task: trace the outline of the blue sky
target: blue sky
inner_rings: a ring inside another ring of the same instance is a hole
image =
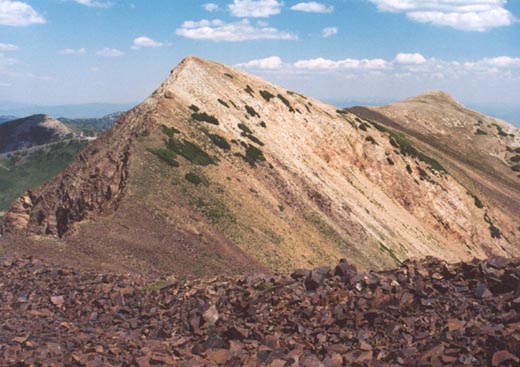
[[[173,0],[0,0],[0,99],[37,104],[57,104],[103,102],[121,103],[141,101],[155,89],[182,58],[188,55],[195,55],[232,65],[299,92],[340,104],[353,100],[367,102],[394,101],[431,89],[443,89],[466,104],[520,105],[520,0],[336,0],[310,1],[288,0],[225,0],[221,1]]]

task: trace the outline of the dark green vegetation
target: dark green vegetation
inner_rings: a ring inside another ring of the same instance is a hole
[[[486,132],[482,130],[477,128],[476,133],[474,134],[479,135],[487,135],[487,132]]]
[[[207,134],[206,134],[213,143],[214,144],[218,147],[226,151],[229,151],[231,148],[230,144],[229,144],[225,138],[217,134],[213,134],[209,133]]]
[[[272,98],[276,97],[274,95],[269,92],[265,90],[261,90],[260,93],[260,94],[268,103]]]
[[[257,162],[265,161],[266,160],[264,155],[262,151],[254,146],[252,145],[247,145],[246,151],[246,155],[245,156],[239,155],[252,167],[256,167]]]
[[[217,99],[218,102],[224,106],[228,108],[229,108],[229,107],[228,103],[224,101],[221,99]]]
[[[498,135],[502,137],[507,137],[510,135],[508,134],[504,131],[503,131],[502,127],[497,124],[492,124],[497,130]]]
[[[26,191],[38,187],[63,171],[87,143],[86,141],[71,140],[70,142],[60,142],[47,147],[29,152],[25,151],[13,153],[4,158],[0,158],[0,211],[6,210],[13,201]]]
[[[111,128],[114,123],[122,116],[123,112],[120,112],[107,115],[100,118],[82,119],[77,119],[59,118],[58,120],[70,128],[74,133],[78,134],[83,133],[84,136],[88,136],[93,137],[98,135],[98,134]]]
[[[257,117],[260,118],[260,116],[252,106],[246,105],[245,108],[248,114],[253,117]]]
[[[247,134],[246,137],[253,142],[261,146],[264,146],[265,144],[253,135],[249,134]]]
[[[512,168],[513,171],[516,172],[520,172],[520,164],[516,165],[515,164]]]
[[[401,134],[393,131],[387,130],[390,135],[390,141],[391,145],[392,145],[400,150],[401,154],[413,157],[427,164],[434,170],[441,173],[445,173],[447,172],[443,166],[436,160],[432,158],[417,150],[411,143],[408,139]]]
[[[290,103],[283,95],[279,94],[276,96],[288,107],[289,111],[294,113],[295,111],[293,107],[292,107]]]
[[[215,163],[215,158],[210,156],[210,155],[200,148],[194,143],[186,140],[180,140],[170,139],[166,144],[166,148],[171,151],[183,157],[195,165],[206,166],[210,165]]]
[[[261,121],[260,124],[261,127],[266,128],[267,126],[265,122],[263,121]]]
[[[185,179],[191,183],[197,186],[201,184],[208,185],[208,183],[207,179],[202,176],[198,174],[193,172],[190,172],[185,175]]]
[[[381,251],[386,252],[400,267],[403,263],[402,262],[395,254],[391,249],[384,245],[385,244],[380,243],[380,247]]]
[[[474,199],[474,203],[476,207],[480,209],[484,208],[484,204],[482,202],[479,198],[479,197],[474,194],[470,192],[468,192],[468,196],[469,195]]]
[[[195,120],[197,121],[206,122],[215,125],[219,125],[219,122],[217,118],[204,112],[205,113],[194,113],[190,116]]]
[[[372,136],[368,136],[364,139],[367,141],[375,145],[379,145],[378,144]]]
[[[251,96],[254,97],[254,92],[252,88],[248,85],[245,86],[247,87],[243,90],[246,92]]]
[[[253,133],[248,127],[248,126],[242,123],[240,123],[237,125],[239,129],[243,131],[244,134],[253,134]]]
[[[199,111],[201,109],[197,106],[192,104],[192,105],[189,106],[189,110],[190,108],[194,113],[195,111],[195,113]]]
[[[180,165],[178,161],[176,160],[177,156],[177,154],[173,151],[166,148],[162,148],[158,149],[148,149],[149,151],[165,162],[169,165],[173,167],[179,167]]]
[[[511,157],[510,160],[512,162],[520,162],[520,155],[518,155]]]
[[[366,123],[362,122],[364,123],[362,123],[359,125],[359,129],[363,131],[367,131],[370,126]]]
[[[234,77],[232,74],[228,73],[224,73],[225,76],[231,79],[235,78]]]
[[[162,129],[163,133],[170,137],[170,138],[174,136],[174,134],[180,134],[180,131],[174,127],[171,127],[171,128],[164,125],[162,125]]]
[[[484,216],[484,219],[489,225],[490,234],[492,238],[499,239],[502,237],[502,234],[499,228],[496,227],[491,220],[487,212],[486,212]]]

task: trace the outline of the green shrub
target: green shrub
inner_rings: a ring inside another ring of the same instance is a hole
[[[516,172],[520,172],[520,164],[516,165],[515,164],[512,168],[513,171]]]
[[[252,88],[248,85],[246,85],[245,92],[247,92],[250,96],[254,97],[254,92]]]
[[[239,129],[243,131],[243,133],[248,134],[253,134],[253,133],[248,127],[248,126],[242,123],[240,123],[237,125]]]
[[[192,163],[196,165],[205,166],[215,163],[215,159],[208,154],[203,150],[193,143],[185,140],[181,141],[170,139],[167,143],[167,149],[176,153],[182,156],[186,159]]]
[[[283,95],[279,94],[277,96],[288,108],[290,112],[294,113],[295,111],[293,107],[292,107],[290,103]]]
[[[194,113],[190,116],[195,120],[205,122],[215,125],[219,125],[219,122],[217,118],[211,115],[209,115],[206,113]]]
[[[368,136],[364,139],[369,142],[370,142],[375,145],[379,145],[378,144],[372,136]]]
[[[148,149],[150,152],[168,164],[173,167],[179,167],[180,165],[178,161],[176,160],[177,154],[173,151],[169,149],[163,148],[159,149]]]
[[[262,151],[254,146],[250,145],[249,145],[246,150],[246,154],[245,159],[248,164],[252,167],[255,167],[257,162],[261,161],[265,161],[265,157]]]
[[[214,144],[218,147],[224,150],[229,151],[231,148],[230,144],[229,144],[225,138],[220,136],[216,134],[207,134],[207,135]]]
[[[260,116],[252,106],[246,105],[245,108],[248,114],[253,117],[257,117],[260,118]]]
[[[367,130],[369,126],[368,124],[363,122],[363,124],[362,122],[359,126],[359,130],[360,129],[363,131],[367,131]]]
[[[393,160],[389,157],[385,158],[387,159],[388,164],[393,165],[395,164]]]
[[[413,172],[411,167],[408,163],[406,166],[406,171],[407,169],[408,174],[412,174],[412,172]]]
[[[276,97],[274,95],[269,92],[265,90],[261,90],[260,93],[260,94],[268,103],[272,98]]]
[[[197,106],[192,104],[192,105],[189,106],[190,109],[196,113],[197,112],[200,110],[198,106],[197,108]]]
[[[515,155],[517,156],[514,156],[510,158],[511,162],[520,162],[520,155]]]
[[[191,183],[197,186],[201,184],[208,185],[208,180],[203,177],[202,177],[195,173],[191,172],[190,172],[185,175],[185,179]]]
[[[252,141],[260,145],[260,146],[264,146],[264,143],[254,136],[255,135],[248,134],[245,136]]]
[[[388,131],[390,134],[390,142],[394,147],[399,148],[401,153],[418,159],[423,162],[427,164],[434,170],[438,172],[447,172],[443,166],[436,160],[428,156],[423,153],[418,151],[411,143],[411,142],[402,135],[393,131]]]
[[[260,124],[261,127],[266,128],[267,126],[265,122],[263,121],[261,121]]]
[[[235,78],[234,77],[232,74],[228,73],[224,73],[225,76],[231,79]]]
[[[382,132],[388,132],[389,130],[384,126],[372,121],[369,122],[379,131]]]
[[[170,137],[170,138],[174,136],[174,134],[180,134],[180,131],[174,127],[172,127],[170,128],[164,125],[162,125],[162,129],[163,133]]]
[[[217,99],[218,102],[224,106],[228,108],[230,108],[228,104],[224,101],[221,99]]]
[[[484,205],[480,199],[474,194],[470,192],[467,193],[474,199],[474,204],[476,207],[480,209],[484,208]]]
[[[487,132],[486,132],[482,130],[477,128],[476,133],[474,134],[479,135],[487,135]]]

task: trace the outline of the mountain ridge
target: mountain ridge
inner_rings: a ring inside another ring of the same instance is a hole
[[[511,220],[486,202],[477,207],[474,197],[434,160],[410,146],[409,142],[391,134],[370,121],[226,66],[189,56],[179,64],[161,86],[141,104],[124,115],[114,127],[86,148],[77,160],[61,176],[18,200],[7,214],[2,227],[3,232],[40,237],[39,246],[50,236],[56,236],[67,250],[96,258],[120,262],[124,268],[187,271],[198,273],[238,272],[251,268],[285,271],[304,266],[330,263],[347,256],[360,266],[380,269],[392,267],[409,257],[436,255],[451,261],[496,253],[505,255],[518,254],[518,234]],[[46,248],[53,251],[50,241]]]

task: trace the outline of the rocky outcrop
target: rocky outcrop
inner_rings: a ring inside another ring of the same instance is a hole
[[[179,366],[307,366],[473,366],[514,367],[520,364],[520,261],[496,257],[488,260],[451,265],[432,258],[421,261],[407,261],[396,271],[381,273],[361,273],[345,260],[333,268],[322,267],[311,270],[298,270],[290,276],[259,274],[236,278],[219,277],[208,280],[182,280],[171,277],[155,281],[106,273],[101,274],[48,265],[34,259],[4,259],[0,264],[0,299],[2,303],[0,343],[0,365],[128,365],[143,367],[160,365]]]

